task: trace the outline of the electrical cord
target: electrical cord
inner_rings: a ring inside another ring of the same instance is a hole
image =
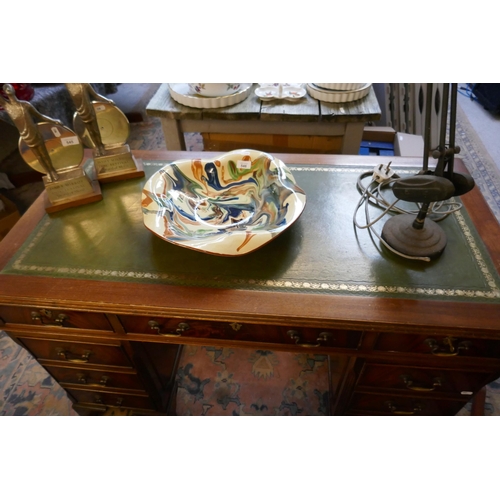
[[[429,257],[420,257],[403,254],[392,247],[380,236],[373,226],[387,214],[404,214],[417,215],[421,207],[421,204],[416,204],[418,208],[415,210],[407,210],[397,206],[397,203],[401,200],[390,201],[386,199],[383,192],[384,188],[388,188],[400,177],[390,168],[391,162],[387,165],[379,165],[372,171],[368,171],[361,174],[357,180],[357,189],[361,193],[361,197],[356,206],[353,216],[353,224],[360,229],[367,229],[375,235],[383,245],[394,253],[402,257],[413,260],[431,261]],[[463,205],[456,201],[445,200],[438,202],[434,202],[429,205],[429,210],[428,215],[433,221],[438,222],[443,220],[451,214],[461,209]],[[357,219],[357,214],[364,204],[365,224],[360,224]],[[383,211],[374,219],[371,218],[369,206],[371,205]],[[367,186],[363,181],[371,175],[370,183]]]

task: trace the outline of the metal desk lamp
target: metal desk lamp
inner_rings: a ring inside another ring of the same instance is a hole
[[[460,196],[470,191],[475,184],[471,176],[454,172],[454,155],[460,152],[460,148],[455,145],[456,112],[457,104],[457,84],[451,84],[445,84],[443,91],[443,112],[440,125],[440,140],[439,145],[431,154],[438,161],[434,171],[429,170],[430,143],[432,100],[432,83],[428,83],[427,87],[423,163],[423,169],[415,176],[399,179],[393,183],[392,188],[394,194],[398,199],[421,204],[417,216],[406,214],[396,215],[390,218],[384,225],[381,236],[388,245],[397,251],[409,256],[435,258],[439,257],[445,248],[447,241],[446,235],[442,228],[435,222],[427,217],[431,203],[446,200],[453,196]],[[447,111],[450,98],[449,144],[446,146],[446,136],[448,115]]]

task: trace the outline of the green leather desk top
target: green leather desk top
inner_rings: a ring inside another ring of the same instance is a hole
[[[221,257],[198,252],[170,244],[147,230],[143,224],[140,200],[145,178],[102,185],[103,201],[44,216],[31,235],[3,270],[1,274],[13,274],[179,285],[331,294],[412,298],[422,297],[444,300],[474,301],[500,303],[500,279],[464,208],[440,223],[448,238],[447,247],[439,259],[428,263],[403,259],[384,249],[376,239],[372,239],[368,230],[354,229],[353,213],[360,196],[356,188],[356,179],[367,168],[296,165],[289,165],[299,186],[307,193],[306,208],[297,222],[272,242],[252,253],[239,257]],[[165,161],[143,161],[146,178],[164,165]],[[415,174],[416,170],[395,169],[402,175]],[[380,233],[383,222],[376,229]]]

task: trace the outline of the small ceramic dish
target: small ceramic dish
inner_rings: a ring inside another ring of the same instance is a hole
[[[270,100],[281,99],[290,101],[294,101],[300,99],[306,95],[306,90],[301,86],[286,85],[282,85],[278,84],[277,86],[273,85],[261,86],[255,89],[255,93],[261,100],[265,101]]]
[[[295,222],[304,210],[306,199],[304,191],[299,187],[287,166],[280,160],[267,153],[247,149],[231,151],[213,159],[181,160],[168,164],[155,173],[147,182],[142,193],[142,209],[145,226],[155,234],[168,242],[202,252],[224,256],[240,256],[258,249],[276,237]]]
[[[233,94],[237,92],[241,89],[242,83],[187,83],[192,91],[197,94],[206,97],[221,97]]]

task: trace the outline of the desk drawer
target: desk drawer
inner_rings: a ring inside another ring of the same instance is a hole
[[[375,395],[354,393],[348,414],[384,415],[407,416],[450,416],[454,415],[466,404],[467,400],[462,401],[431,399],[395,396],[391,395]]]
[[[93,364],[113,366],[132,366],[125,352],[119,343],[113,344],[93,344],[74,341],[35,339],[22,336],[18,338],[33,355],[43,364],[43,360],[55,360],[67,362],[70,365],[78,365]]]
[[[276,343],[281,343],[283,339],[282,333],[278,328],[260,325],[252,325],[234,322],[230,323],[221,322],[183,319],[176,319],[160,317],[146,316],[130,316],[122,315],[118,317],[127,333],[143,334],[147,334],[170,338],[180,338],[179,343],[184,338],[206,338],[232,340],[257,341]]]
[[[424,335],[382,333],[379,336],[375,346],[375,350],[397,352],[427,354],[432,356],[445,358],[456,357],[473,357],[500,358],[500,341],[485,339],[477,339],[447,336],[445,337],[436,336],[431,333]]]
[[[271,343],[290,346],[296,345],[303,348],[320,347],[354,349],[358,348],[362,333],[355,331],[308,328],[250,324],[234,322],[230,323],[211,321],[207,321],[141,316],[130,316],[122,315],[118,317],[127,333],[160,335],[171,338],[178,338],[180,344],[183,338],[204,338],[240,341],[249,341],[259,343]]]
[[[356,388],[393,390],[393,389],[406,391],[410,394],[421,395],[433,393],[445,393],[459,397],[470,397],[493,378],[488,373],[480,372],[463,372],[463,371],[416,367],[412,366],[390,365],[365,363]]]
[[[155,406],[147,394],[141,395],[136,395],[113,393],[108,393],[97,391],[91,391],[76,389],[64,389],[74,398],[77,404],[96,404],[105,407],[133,408],[155,410]]]
[[[80,367],[68,368],[44,364],[44,367],[64,388],[65,384],[81,385],[83,389],[96,389],[111,388],[122,389],[143,390],[145,389],[139,377],[134,373],[123,373],[108,371],[83,369]]]
[[[8,323],[28,325],[38,325],[50,326],[97,330],[104,330],[111,331],[113,330],[105,314],[99,313],[68,311],[61,309],[50,309],[42,308],[22,307],[0,306],[0,317],[4,323]]]

